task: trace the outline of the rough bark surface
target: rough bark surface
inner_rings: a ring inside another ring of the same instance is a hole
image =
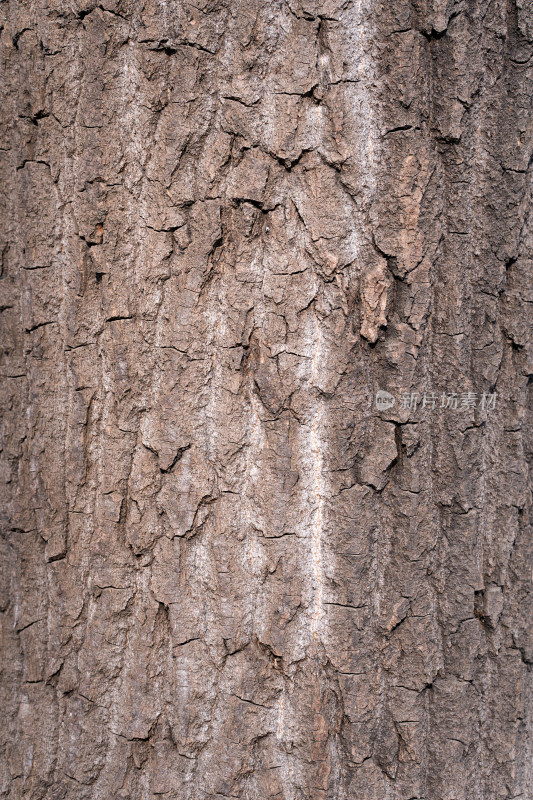
[[[0,798],[93,799],[478,800],[533,799],[531,450],[531,209],[533,11],[529,0],[206,0],[197,4],[184,0],[6,0],[0,4],[3,101],[0,113],[3,196],[0,287],[2,331],[2,697]],[[402,408],[401,393],[433,393],[438,403]],[[375,407],[379,389],[396,397],[392,408]],[[441,393],[459,394],[459,408],[441,408]],[[497,394],[494,408],[482,407],[481,393]],[[475,406],[461,404],[465,392],[477,393]]]

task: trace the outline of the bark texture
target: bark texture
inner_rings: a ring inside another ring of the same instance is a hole
[[[0,4],[3,100],[0,112],[3,196],[1,254],[2,392],[2,698],[0,797],[12,800],[216,800],[504,800],[533,798],[532,572],[531,501],[531,217],[533,9],[529,0],[186,0],[5,0]],[[402,408],[401,393],[433,393],[438,403]],[[374,400],[379,389],[394,395],[395,405],[379,410]],[[459,394],[458,409],[441,408],[441,392]],[[481,406],[481,393],[498,394],[494,409]],[[474,407],[461,404],[465,392],[478,393]]]

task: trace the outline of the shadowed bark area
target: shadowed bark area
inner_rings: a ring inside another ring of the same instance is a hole
[[[6,0],[0,4],[3,103],[0,111],[1,201],[0,321],[2,326],[1,577],[0,797],[9,800],[267,800],[531,800],[533,794],[531,455],[532,451],[531,218],[533,8],[527,0],[206,0],[195,5],[187,0]]]

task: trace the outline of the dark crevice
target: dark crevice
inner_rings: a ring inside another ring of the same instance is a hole
[[[24,33],[31,30],[30,28],[26,27],[20,31],[14,34],[12,38],[12,43],[14,47],[14,48],[18,50],[18,43],[20,39]]]
[[[451,22],[456,18],[462,13],[462,9],[458,9],[452,13],[448,19],[446,26],[442,31],[438,31],[433,28],[429,31],[420,30],[420,32],[425,39],[430,42],[434,40],[439,40],[443,38],[447,33]]]
[[[28,333],[32,332],[42,327],[44,327],[50,325],[57,324],[57,322],[53,321],[48,321],[40,323],[39,323],[32,326],[28,328],[25,328],[25,332]]]
[[[419,130],[418,126],[417,128],[416,126],[414,129],[412,125],[402,125],[404,126],[399,126],[388,130],[384,133],[384,137],[388,136],[389,134],[410,130]]]
[[[181,459],[183,455],[186,451],[190,449],[191,445],[190,443],[185,446],[181,448],[179,448],[173,460],[170,465],[166,468],[160,468],[160,472],[163,474],[167,474],[171,472],[175,466]]]
[[[395,435],[395,442],[397,450],[397,456],[396,460],[399,467],[401,468],[403,463],[403,446],[402,425],[395,423],[394,437]]]
[[[297,157],[292,159],[288,157],[280,156],[273,152],[269,152],[269,155],[277,161],[283,168],[289,172],[299,163],[303,156],[310,152],[312,152],[313,148],[304,148]]]

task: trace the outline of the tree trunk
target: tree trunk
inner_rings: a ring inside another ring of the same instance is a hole
[[[215,800],[504,800],[533,798],[531,450],[531,208],[533,10],[528,0],[205,0],[205,5],[173,0],[8,0],[0,6],[4,98],[0,113],[3,180],[1,303],[4,347],[2,393],[2,704],[0,798],[39,800]]]

